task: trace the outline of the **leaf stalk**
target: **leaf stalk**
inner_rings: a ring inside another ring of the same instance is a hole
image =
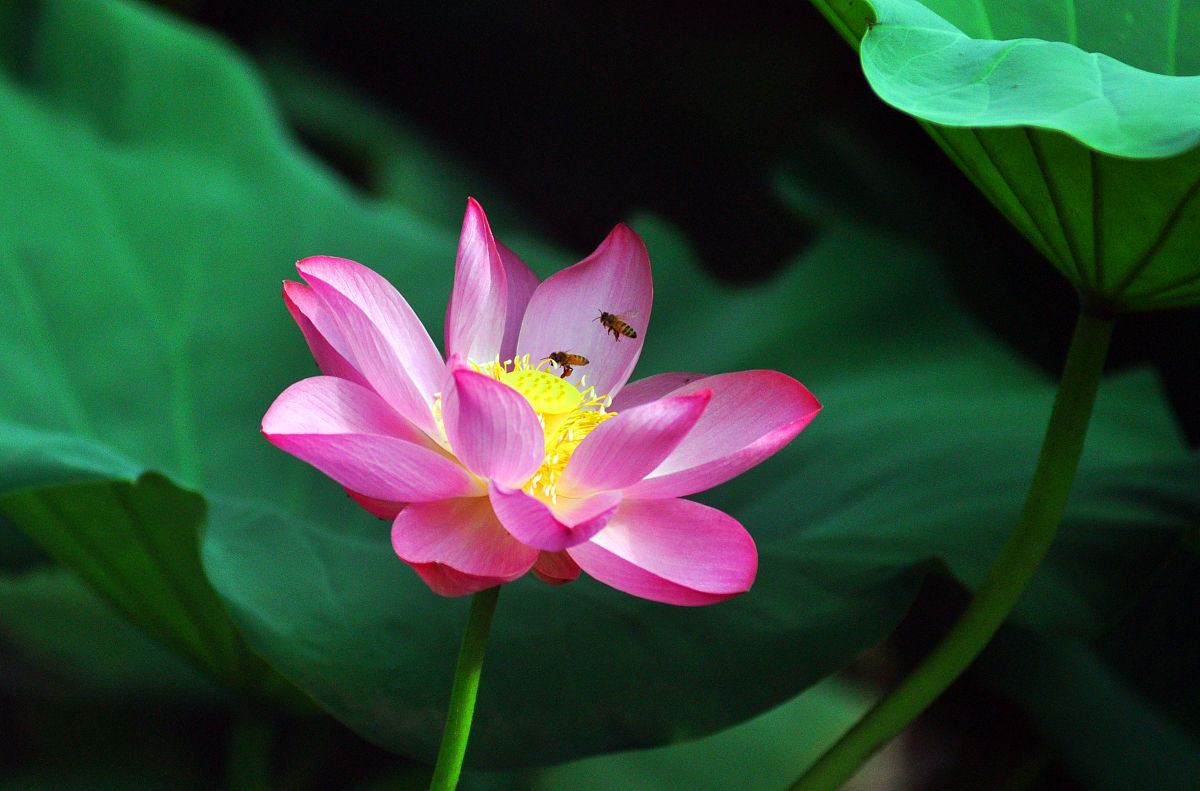
[[[942,640],[904,681],[872,708],[791,786],[790,791],[835,791],[878,750],[924,711],[977,657],[1017,603],[1051,545],[1068,500],[1106,358],[1114,321],[1111,317],[1095,315],[1083,305],[1076,324],[1034,475],[1015,527],[962,615]]]

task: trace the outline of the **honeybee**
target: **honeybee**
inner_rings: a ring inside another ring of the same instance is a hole
[[[548,359],[561,366],[562,370],[561,378],[565,378],[573,373],[573,366],[583,366],[588,364],[589,360],[584,356],[563,351],[556,351],[548,354]]]
[[[631,338],[637,338],[637,332],[623,320],[635,314],[632,312],[621,314],[614,314],[603,311],[601,311],[598,319],[608,332],[611,332],[618,343],[621,335]]]

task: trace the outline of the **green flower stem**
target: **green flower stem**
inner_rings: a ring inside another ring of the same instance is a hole
[[[844,735],[791,787],[791,791],[835,791],[875,752],[911,722],[949,686],[981,652],[1017,602],[1051,544],[1068,499],[1106,357],[1114,320],[1090,315],[1084,308],[1079,315],[1033,479],[1016,525],[960,619],[915,670]]]
[[[453,791],[457,786],[467,746],[488,635],[499,592],[499,585],[474,593],[459,653],[447,716],[436,764],[430,786],[430,791]]]

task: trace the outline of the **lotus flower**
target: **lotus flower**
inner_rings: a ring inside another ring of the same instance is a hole
[[[639,597],[680,605],[710,604],[749,590],[757,571],[755,542],[738,522],[719,510],[681,498],[728,480],[773,454],[807,425],[821,407],[803,385],[781,373],[760,370],[716,375],[668,373],[627,384],[647,334],[653,297],[648,251],[633,229],[619,224],[589,257],[541,282],[518,257],[494,239],[481,206],[469,199],[458,250],[454,284],[447,310],[444,359],[415,314],[395,288],[373,271],[348,259],[312,256],[296,264],[306,283],[284,282],[284,298],[323,374],[291,385],[272,403],[261,424],[266,439],[329,475],[369,512],[392,521],[393,550],[439,595],[463,595],[514,580],[530,571],[545,582],[568,583],[584,571],[599,581]]]

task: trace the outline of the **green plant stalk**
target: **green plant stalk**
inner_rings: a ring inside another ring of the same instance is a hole
[[[430,791],[453,791],[457,786],[467,746],[488,635],[500,588],[496,586],[474,593],[460,648],[443,735],[430,785]]]
[[[970,664],[990,640],[1016,604],[1052,542],[1065,509],[1082,448],[1111,337],[1113,319],[1091,315],[1085,305],[1078,318],[1036,468],[1027,497],[1015,527],[961,617],[942,640],[904,681],[886,696],[813,764],[791,787],[791,791],[833,791],[841,786],[865,761],[927,708]]]

